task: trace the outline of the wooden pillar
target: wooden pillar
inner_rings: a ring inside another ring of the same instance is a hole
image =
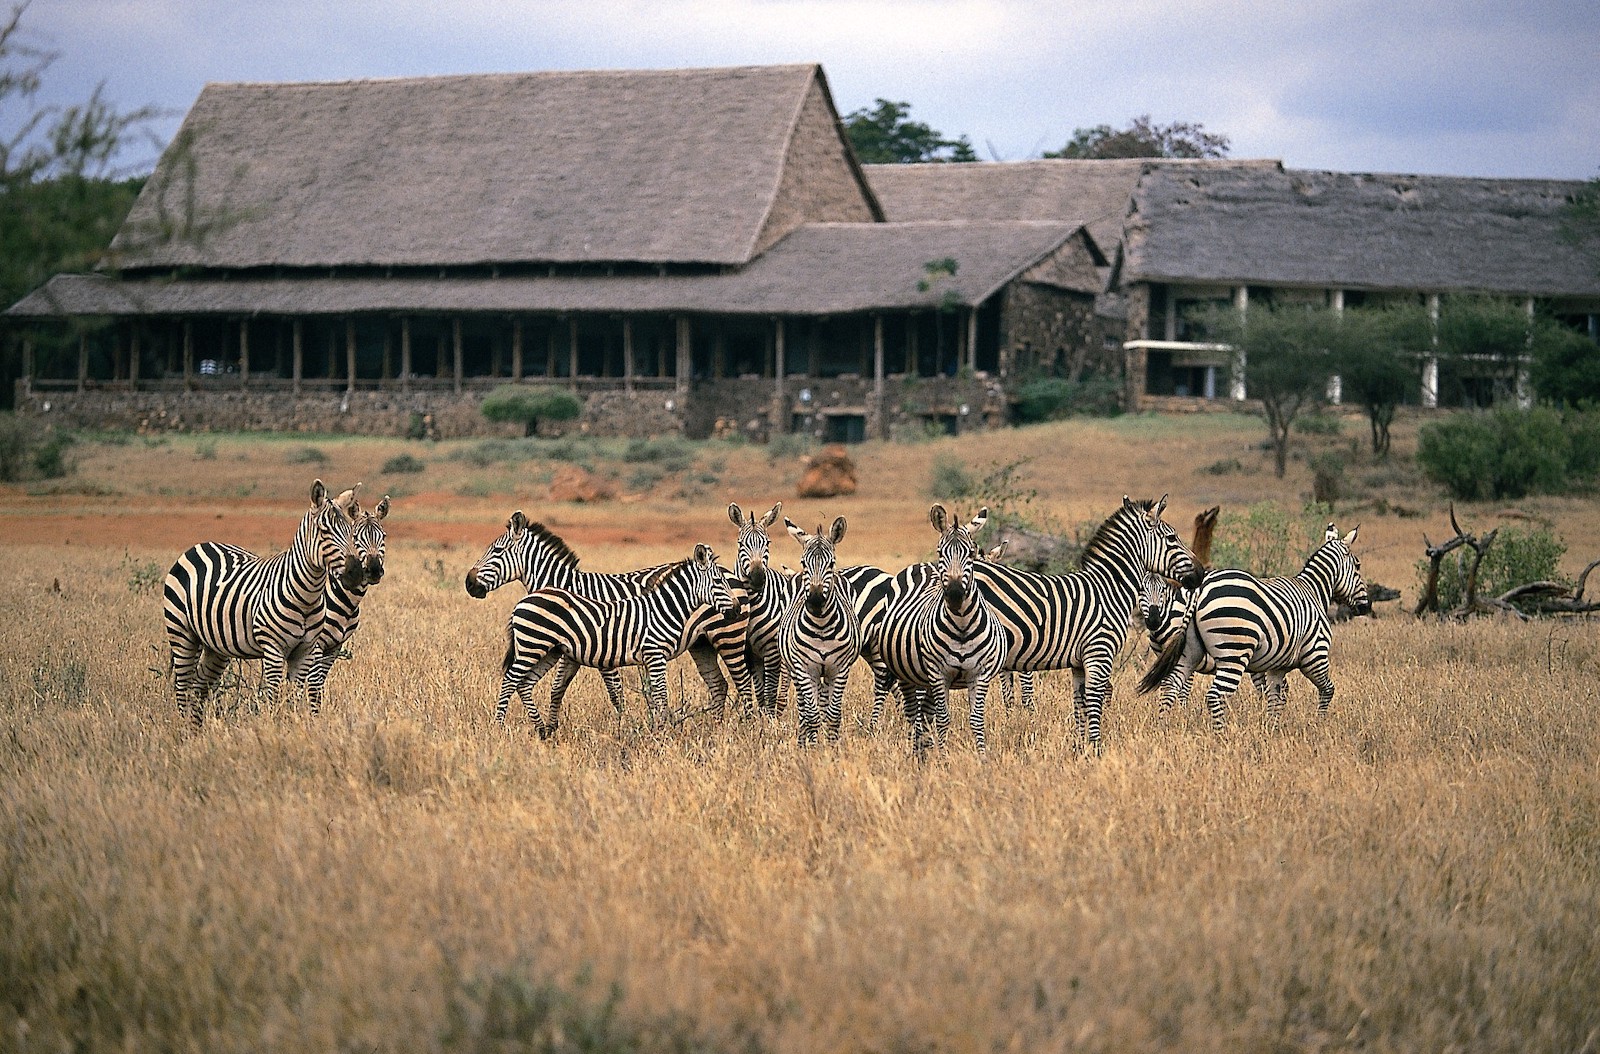
[[[88,371],[88,338],[87,333],[80,333],[78,349],[78,363],[77,390],[80,392],[84,391],[87,385]]]
[[[346,388],[347,392],[354,390],[356,385],[357,355],[356,325],[353,317],[347,318],[345,327],[346,373]]]
[[[240,383],[241,387],[247,387],[250,375],[249,336],[249,323],[247,319],[242,319],[239,324],[239,346],[240,354],[239,361]]]
[[[409,393],[409,383],[413,372],[412,355],[412,336],[410,318],[404,316],[401,321],[400,380],[400,388],[403,393]]]
[[[919,375],[919,364],[918,360],[920,320],[919,316],[912,314],[907,316],[906,357],[906,365],[905,370],[908,376],[915,377]]]
[[[385,319],[384,324],[381,376],[381,380],[386,381],[392,378],[393,356],[393,335],[389,320]]]
[[[545,376],[549,378],[554,378],[556,374],[555,368],[556,358],[556,328],[553,322],[547,326]]]
[[[464,374],[464,347],[463,324],[462,320],[459,316],[453,319],[452,329],[453,343],[453,391],[458,394],[462,391]]]
[[[137,390],[140,371],[141,345],[141,334],[136,323],[132,330],[130,338],[129,379],[131,390]]]
[[[574,316],[569,319],[569,380],[574,391],[577,387],[577,380],[580,366],[579,353],[579,327],[577,318]]]
[[[511,377],[513,382],[520,382],[523,372],[523,346],[524,336],[522,319],[515,319],[512,326]]]
[[[675,383],[676,390],[681,393],[687,391],[692,373],[692,323],[688,316],[680,316],[677,320],[676,360]]]
[[[35,370],[35,345],[32,336],[23,338],[22,349],[22,369],[23,395],[31,395],[32,387],[31,383]]]
[[[634,358],[633,331],[630,317],[624,316],[622,323],[622,341],[624,385],[625,391],[632,392],[634,388]]]
[[[976,359],[978,335],[978,307],[974,306],[968,310],[966,333],[966,366],[969,374],[976,372]]]
[[[292,394],[296,397],[300,396],[304,361],[304,328],[303,319],[295,317],[292,327],[292,382],[291,386]],[[186,325],[185,342],[185,350],[186,368],[191,355],[188,329]]]
[[[884,324],[882,315],[873,315],[873,396],[877,421],[877,431],[879,439],[888,439],[890,433],[888,415],[885,403],[885,365]]]
[[[192,390],[194,381],[193,336],[193,323],[187,320],[183,323],[182,332],[182,371],[185,390]]]
[[[786,331],[785,320],[781,317],[774,320],[774,389],[772,434],[785,434],[788,430],[789,417],[786,393]]]

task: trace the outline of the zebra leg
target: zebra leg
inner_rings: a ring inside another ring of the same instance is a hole
[[[191,638],[169,633],[169,646],[174,692],[181,721],[191,721],[197,728],[203,724],[203,709],[192,709],[191,704],[195,692],[197,677],[197,669],[203,649],[199,642]]]
[[[833,672],[825,681],[827,689],[827,701],[825,709],[826,728],[829,741],[836,744],[842,737],[842,712],[843,700],[848,679],[849,666]]]
[[[1227,700],[1237,688],[1244,674],[1245,658],[1241,656],[1218,660],[1216,672],[1207,695],[1207,706],[1210,713],[1214,732],[1220,735],[1225,729]]]
[[[540,739],[550,739],[555,734],[558,724],[560,712],[565,694],[580,668],[580,664],[564,656],[558,665],[551,687],[549,722],[544,724],[537,725]]]
[[[798,741],[801,748],[816,743],[821,719],[819,703],[819,686],[816,677],[797,663],[791,667],[791,679],[797,694],[797,711]]]
[[[1085,657],[1084,675],[1085,679],[1083,709],[1085,740],[1098,757],[1103,754],[1102,730],[1101,724],[1105,704],[1110,694],[1110,679],[1115,655],[1099,648]]]
[[[1073,716],[1077,734],[1081,741],[1085,735],[1085,716],[1086,682],[1085,671],[1081,668],[1074,667],[1072,671],[1073,689]]]
[[[622,676],[618,669],[612,668],[599,671],[609,698],[618,717],[621,718],[625,712],[625,703]]]
[[[278,641],[270,641],[263,647],[262,668],[262,680],[259,695],[264,704],[270,705],[276,700],[279,688],[283,682],[288,661],[288,657]]]
[[[1326,657],[1322,657],[1305,666],[1301,671],[1318,691],[1317,712],[1324,715],[1330,707],[1335,691]]]
[[[1283,672],[1274,672],[1269,674],[1252,674],[1252,679],[1259,689],[1264,687],[1263,695],[1267,704],[1266,710],[1267,724],[1274,727],[1280,724],[1282,713],[1288,696],[1287,675]]]
[[[715,711],[720,715],[726,705],[728,682],[723,676],[717,660],[719,653],[726,662],[728,655],[702,637],[689,648],[691,658],[708,692]],[[646,676],[646,694],[651,695],[648,670]],[[663,674],[662,692],[665,693],[665,682]]]
[[[973,733],[977,750],[981,754],[986,753],[985,727],[985,701],[990,679],[988,675],[981,674],[976,677],[969,691],[969,724]],[[1003,672],[1001,677],[1003,685],[1009,679]]]
[[[931,712],[938,746],[943,749],[947,744],[948,733],[951,722],[949,706],[949,684],[942,676],[935,678],[928,691],[928,702],[924,708]]]
[[[1000,685],[1003,704],[1007,710],[1012,709],[1013,702],[1015,674],[1011,671],[1002,671],[997,678]]]
[[[1017,672],[1017,676],[1020,686],[1021,701],[1025,710],[1031,713],[1036,712],[1035,679],[1035,671],[1031,670]]]
[[[920,688],[902,684],[899,688],[902,707],[908,726],[909,743],[915,755],[920,757],[926,745],[924,736],[925,720],[923,709],[923,695]],[[893,687],[892,680],[889,686]],[[883,694],[887,697],[887,691]]]
[[[665,660],[657,655],[646,659],[644,665],[648,691],[648,706],[651,726],[658,725],[666,720],[668,699],[667,684],[667,665]]]
[[[319,714],[324,695],[326,680],[337,654],[329,651],[325,644],[319,642],[314,649],[312,657],[303,667],[301,677],[305,684],[310,714],[314,716]]]

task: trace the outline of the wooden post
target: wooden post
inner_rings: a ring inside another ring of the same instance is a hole
[[[79,346],[77,388],[79,392],[84,391],[87,385],[88,371],[88,355],[87,332],[80,333]]]
[[[913,378],[919,376],[919,361],[918,363],[920,319],[916,314],[907,315],[906,360],[906,373]]]
[[[347,384],[346,389],[348,393],[354,391],[356,383],[357,353],[356,327],[354,317],[349,317],[346,321],[345,331]]]
[[[301,391],[304,361],[304,328],[303,319],[298,317],[293,320],[292,333],[292,381],[291,388],[293,396],[298,397]],[[186,323],[185,346],[186,372],[191,354],[189,344],[188,327]]]
[[[192,390],[194,379],[193,342],[193,323],[186,320],[183,325],[182,352],[182,367],[185,390]],[[296,376],[298,380],[298,360]],[[296,326],[300,325],[297,320]]]
[[[625,391],[630,392],[634,391],[634,356],[633,331],[630,316],[624,316],[622,324],[622,342],[624,385]]]
[[[412,353],[412,337],[411,326],[409,317],[403,317],[401,321],[400,386],[402,393],[409,393],[409,383],[413,372]]]
[[[547,327],[545,376],[553,379],[556,375],[555,365],[556,361],[556,328],[552,321]]]
[[[966,337],[966,365],[969,373],[976,373],[976,366],[978,327],[978,307],[974,306],[968,310]]]
[[[141,345],[140,332],[136,323],[130,336],[129,382],[131,390],[137,391],[140,371]]]
[[[890,433],[885,402],[885,365],[884,324],[882,315],[874,315],[873,340],[873,396],[877,421],[878,439],[888,439]]]
[[[691,320],[686,316],[680,316],[677,321],[676,361],[675,388],[680,393],[688,391],[690,377],[692,373],[692,343]]]
[[[250,370],[249,347],[249,323],[247,319],[242,319],[239,325],[240,367],[240,387],[246,387],[249,380]]]
[[[464,347],[463,324],[462,320],[459,316],[453,319],[453,391],[457,394],[462,392],[464,373]]]
[[[392,378],[393,354],[393,334],[388,320],[384,319],[384,325],[382,359],[381,378],[385,382]]]
[[[32,391],[31,380],[32,382],[35,366],[35,347],[33,338],[29,336],[24,338],[22,348],[23,359],[22,370],[23,391],[24,395],[30,395]]]
[[[772,434],[786,434],[788,430],[788,413],[786,401],[785,381],[786,365],[786,330],[784,318],[778,318],[773,321],[775,326],[774,341],[774,372],[775,384],[773,406]]]
[[[523,373],[523,323],[521,319],[515,319],[512,325],[512,361],[511,366],[512,374],[511,378],[514,383],[521,381]]]
[[[573,388],[577,388],[577,379],[580,366],[579,357],[579,328],[576,316],[569,318],[569,379]]]

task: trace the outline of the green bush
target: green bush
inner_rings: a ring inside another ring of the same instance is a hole
[[[1326,525],[1332,517],[1328,506],[1311,503],[1295,514],[1270,500],[1249,506],[1241,511],[1226,509],[1220,517],[1213,540],[1212,566],[1242,569],[1263,577],[1291,576],[1299,572],[1312,551],[1322,543]]]
[[[1560,414],[1546,407],[1527,410],[1504,408],[1486,413],[1463,413],[1424,427],[1419,436],[1418,461],[1429,478],[1444,487],[1452,497],[1462,500],[1516,499],[1531,493],[1563,493],[1568,487],[1571,441]]]
[[[782,433],[771,437],[767,446],[767,459],[771,462],[810,455],[817,449],[817,442],[813,436],[797,433]]]
[[[328,458],[327,454],[318,447],[310,446],[303,446],[290,451],[287,455],[287,461],[291,464],[323,464],[327,462]]]
[[[696,452],[694,445],[681,437],[667,437],[658,439],[635,438],[629,441],[622,454],[622,460],[629,463],[642,464],[655,464],[670,472],[681,472],[691,467],[695,460]]]
[[[1514,527],[1501,527],[1479,568],[1477,593],[1481,597],[1497,596],[1516,586],[1540,580],[1564,581],[1558,570],[1560,560],[1566,551],[1565,543],[1547,528],[1538,527],[1525,530]],[[1454,559],[1448,556],[1442,561],[1437,589],[1440,610],[1449,611],[1458,608],[1464,598],[1466,573],[1472,554],[1464,547],[1457,550]],[[1419,593],[1425,586],[1431,563],[1425,558],[1417,563]]]
[[[581,415],[584,404],[579,397],[563,389],[517,385],[502,385],[486,395],[479,410],[489,421],[523,423],[525,436],[535,436],[540,420],[571,420]]]
[[[64,454],[73,441],[71,436],[34,418],[5,412],[0,414],[0,480],[11,482],[38,478],[53,479],[68,475],[73,467]]]
[[[414,474],[423,472],[426,468],[426,463],[408,453],[404,453],[389,459],[383,464],[381,471],[385,474]]]
[[[1037,423],[1076,415],[1113,416],[1121,414],[1121,383],[1114,377],[1091,375],[1075,381],[1064,378],[1046,377],[1024,383],[1017,390],[1016,415],[1020,423]]]
[[[976,488],[976,481],[964,463],[950,455],[939,455],[932,465],[927,492],[929,497],[940,500],[958,500],[971,497]]]

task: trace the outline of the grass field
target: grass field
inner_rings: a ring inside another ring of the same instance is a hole
[[[1110,514],[1122,497],[1169,493],[1181,534],[1200,507],[1272,500],[1296,510],[1311,487],[1301,462],[1281,482],[1265,470],[1256,421],[1211,417],[1072,423],[919,445],[859,447],[862,494],[827,502],[792,500],[797,465],[754,447],[715,448],[602,506],[548,505],[536,462],[474,465],[460,444],[214,436],[80,443],[77,474],[53,486],[0,492],[0,823],[0,1050],[867,1050],[1359,1050],[1584,1051],[1600,1046],[1600,625],[1592,621],[1435,623],[1408,618],[1423,535],[1448,536],[1445,505],[1405,463],[1416,423],[1397,431],[1398,465],[1351,464],[1340,527],[1360,522],[1364,571],[1407,595],[1335,633],[1333,710],[1321,719],[1298,677],[1280,730],[1263,728],[1261,702],[1247,686],[1234,700],[1230,733],[1215,738],[1198,704],[1162,720],[1132,689],[1147,655],[1131,644],[1118,663],[1101,759],[1075,750],[1066,676],[1043,677],[1037,714],[990,704],[990,754],[980,761],[959,722],[947,753],[914,765],[897,718],[876,734],[863,729],[870,679],[852,679],[841,745],[801,752],[788,721],[691,719],[654,733],[631,676],[628,715],[615,718],[593,672],[579,676],[554,742],[540,743],[517,711],[503,729],[491,720],[511,589],[474,602],[461,577],[514,507],[555,526],[596,570],[685,556],[698,539],[733,557],[727,501],[764,508],[778,498],[799,523],[849,516],[841,559],[898,567],[927,553],[928,478],[943,458],[975,471],[1020,460],[1030,514],[1069,526]],[[394,492],[387,578],[373,593],[350,661],[336,664],[319,719],[296,700],[260,707],[245,669],[222,698],[228,713],[193,735],[176,719],[160,632],[159,575],[180,549],[206,536],[267,550],[288,541],[312,477]],[[1568,574],[1600,554],[1592,498],[1457,509],[1466,524],[1547,521],[1568,541]],[[694,710],[704,691],[682,662],[673,671],[674,706]],[[381,467],[403,451],[424,459],[424,472],[386,477]],[[600,458],[593,469],[625,477],[630,463]],[[780,535],[773,553],[793,564],[799,549]]]

